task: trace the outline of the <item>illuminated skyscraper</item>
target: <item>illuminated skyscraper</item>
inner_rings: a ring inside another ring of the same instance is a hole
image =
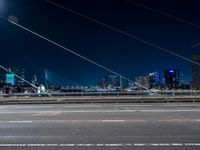
[[[101,84],[102,88],[108,88],[109,84],[108,77],[104,76],[106,77],[103,77]]]
[[[110,84],[112,88],[118,88],[119,86],[119,77],[116,75],[110,75]]]
[[[167,69],[169,70],[164,70],[164,77],[165,87],[169,88],[170,89],[175,89],[179,88],[180,78],[180,73],[178,69]]]
[[[6,71],[6,76],[5,83],[9,85],[13,85],[11,86],[15,85],[15,78],[14,74],[13,74],[11,69],[9,68],[7,72]]]
[[[23,80],[21,80],[26,78],[25,77],[25,69],[20,69],[17,67],[11,67],[13,68],[8,68],[8,71],[6,73],[6,79],[5,83],[8,84],[20,86],[24,86],[25,85],[25,81]],[[15,76],[14,74],[15,74],[20,77],[23,78],[22,79],[18,78],[18,77]]]
[[[15,73],[22,78],[23,79],[17,79],[16,78],[16,83],[17,85],[24,86],[25,85],[25,81],[23,80],[21,80],[26,78],[25,77],[25,69],[19,69],[15,70],[14,74]]]
[[[32,84],[36,86],[39,86],[38,79],[36,75],[35,74],[32,78]]]
[[[161,84],[161,76],[159,71],[157,71],[155,72],[149,73],[148,78],[149,78],[150,88],[159,88]]]
[[[150,81],[149,81],[149,77],[148,76],[140,76],[140,77],[138,77],[135,79],[137,84],[138,83],[139,85],[137,85],[137,89],[143,89],[146,88],[149,89],[150,88]],[[141,85],[141,86],[138,86]],[[143,86],[143,87],[142,86]]]
[[[120,87],[122,90],[128,88],[129,87],[129,83],[128,79],[123,78],[125,77],[120,76]]]

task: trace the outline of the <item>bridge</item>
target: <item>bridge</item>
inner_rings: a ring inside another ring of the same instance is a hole
[[[48,95],[45,94],[15,94],[11,95],[5,94],[1,95],[0,102],[2,104],[25,104],[29,103],[38,104],[61,103],[147,103],[151,102],[156,103],[164,103],[185,102],[200,102],[200,91],[167,91],[157,92],[156,94],[152,95],[145,91],[136,91],[132,92],[91,92],[59,93],[49,93]],[[51,95],[50,97],[49,94]]]
[[[105,149],[112,149],[116,150],[127,149],[139,149],[143,150],[148,149],[160,150],[169,149],[181,150],[186,149],[191,150],[200,149],[200,102],[200,91],[186,90],[157,90],[149,89],[137,83],[134,83],[145,90],[137,90],[130,92],[109,92],[87,91],[78,90],[78,92],[67,92],[61,93],[49,91],[45,91],[39,94],[29,93],[22,93],[0,94],[0,149],[13,149],[17,150],[26,149],[36,149],[40,150],[51,149],[81,149],[85,150],[90,149],[100,150]],[[18,23],[18,19],[14,17],[4,17],[0,16],[1,19],[39,38],[100,68],[107,71],[112,74],[119,76],[131,82],[133,82],[125,76],[109,68],[58,43],[38,33],[33,31]],[[200,66],[200,63],[194,61],[174,52],[173,50],[167,49],[136,36],[77,12],[57,4],[49,0],[45,1],[49,3],[61,8],[113,31],[117,32],[127,37],[141,42],[149,46],[177,57],[193,64]],[[157,13],[167,16],[180,22],[189,24],[197,27],[197,25],[184,20],[153,9],[141,6],[142,7]],[[39,88],[16,74],[14,75],[19,78],[37,90]],[[0,65],[1,69],[8,71],[4,66]],[[47,104],[45,105],[34,105],[36,104]],[[7,105],[9,104],[17,104],[15,105]]]

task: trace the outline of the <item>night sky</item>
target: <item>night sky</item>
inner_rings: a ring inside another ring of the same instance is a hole
[[[187,81],[191,81],[191,63],[159,50],[143,43],[111,30],[48,3],[44,0],[0,0],[0,15],[7,17],[13,15],[19,19],[18,23],[60,44],[109,68],[133,80],[138,76],[157,70],[162,71],[169,68],[176,68],[181,70],[181,79]],[[200,54],[200,46],[192,49],[192,46],[200,42],[200,27],[193,26],[170,18],[126,2],[125,0],[51,0],[57,3],[90,17],[141,38],[189,58],[194,54]],[[0,20],[0,63],[7,67],[17,66],[26,69],[26,76],[29,81],[33,74],[37,74],[40,79],[44,77],[44,69],[47,69],[56,74],[81,85],[95,85],[104,75],[110,75],[110,73],[99,68],[94,65],[87,62],[78,57],[71,54],[66,51],[51,44],[15,26],[4,20]],[[144,5],[167,13],[186,20],[195,24],[200,24],[200,3],[196,0],[131,0]]]

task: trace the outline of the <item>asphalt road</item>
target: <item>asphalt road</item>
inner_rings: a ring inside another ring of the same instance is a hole
[[[200,150],[200,103],[184,103],[174,104],[169,104],[86,104],[42,105],[0,105],[0,149],[5,150],[31,149],[42,150],[58,150],[65,149],[69,150],[73,149],[82,150],[100,150],[104,149],[109,150],[147,150],[196,150]]]

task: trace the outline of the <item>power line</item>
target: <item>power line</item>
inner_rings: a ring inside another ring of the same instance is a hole
[[[196,47],[200,46],[200,43],[198,43],[194,45],[193,44],[192,48],[196,48]]]
[[[162,11],[149,7],[140,3],[134,2],[136,1],[128,0],[123,0],[129,3],[145,9],[159,14],[175,20],[186,24],[191,25],[197,28],[200,28],[200,25],[196,24],[186,20],[172,15]]]
[[[6,18],[2,16],[0,16],[0,18],[6,21],[7,21],[7,18]]]
[[[9,23],[10,21],[10,23],[15,25],[20,28],[31,33],[36,36],[42,39],[47,41],[52,44],[57,46],[58,47],[59,47],[83,59],[99,67],[111,73],[121,77],[126,80],[139,86],[151,92],[153,92],[144,86],[131,80],[124,76],[104,66],[84,56],[79,54],[79,53],[74,52],[74,51],[59,44],[39,34],[21,25],[17,23],[12,21],[13,20],[8,20]]]
[[[100,25],[105,27],[114,31],[122,34],[129,37],[130,38],[137,40],[143,43],[160,50],[167,53],[175,56],[182,59],[200,66],[200,63],[194,61],[188,58],[176,53],[171,50],[161,47],[153,43],[147,41],[143,39],[128,33],[112,26],[104,23],[93,18],[87,16],[78,12],[61,5],[54,2],[50,0],[44,0],[47,2],[53,5],[63,9],[74,14],[84,18],[93,22]]]

